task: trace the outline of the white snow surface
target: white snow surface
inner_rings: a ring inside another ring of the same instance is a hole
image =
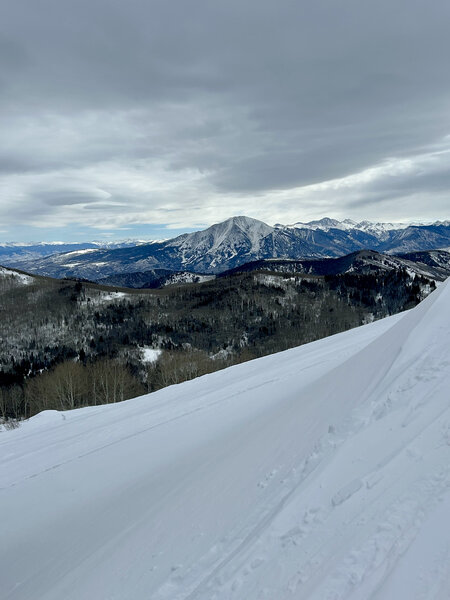
[[[153,348],[151,347],[143,347],[141,348],[142,356],[142,361],[146,363],[152,363],[156,362],[159,358],[162,352],[162,350]]]
[[[79,256],[85,254],[87,254],[98,251],[98,248],[86,248],[88,249],[84,249],[72,251],[64,253],[65,257],[72,257]]]
[[[55,411],[41,413],[16,430],[0,433],[0,561],[1,595],[4,600],[151,600],[447,600],[450,596],[450,285],[445,282],[414,310],[278,354],[252,361],[124,403],[60,413]]]

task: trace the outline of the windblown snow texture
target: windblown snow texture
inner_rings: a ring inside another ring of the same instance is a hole
[[[450,429],[450,285],[444,283],[414,310],[292,350],[247,363],[120,404],[39,415],[17,430],[0,434],[0,574],[2,598],[10,600],[150,599],[155,600],[295,599],[310,600],[448,600],[450,587]]]

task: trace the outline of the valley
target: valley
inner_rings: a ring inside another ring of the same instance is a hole
[[[443,271],[418,263],[406,263],[374,253],[363,252],[341,259],[318,260],[315,272],[309,263],[284,262],[253,266],[194,283],[176,282],[156,290],[102,286],[91,282],[54,279],[3,269],[0,279],[0,413],[4,420],[28,417],[44,409],[64,409],[123,400],[238,363],[310,342],[412,308],[431,292],[443,275]],[[160,352],[156,361],[148,363],[144,360],[146,349]]]

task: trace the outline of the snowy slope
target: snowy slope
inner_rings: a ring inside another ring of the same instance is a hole
[[[380,600],[419,599],[448,600],[450,587],[450,391],[450,284],[444,283],[414,310],[292,350],[247,363],[125,403],[61,413],[42,413],[17,430],[0,434],[0,570],[2,598],[18,600],[142,599],[161,600],[287,600]]]
[[[21,284],[26,285],[33,283],[34,278],[24,273],[14,270],[6,268],[0,266],[0,281],[7,279],[11,280],[12,282]]]

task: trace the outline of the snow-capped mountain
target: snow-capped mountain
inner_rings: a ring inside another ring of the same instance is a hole
[[[365,220],[358,222],[351,219],[345,219],[341,221],[327,217],[318,220],[314,220],[309,222],[297,222],[293,224],[285,226],[277,223],[276,227],[286,227],[293,228],[329,231],[331,229],[339,229],[345,231],[355,229],[376,235],[382,235],[389,231],[405,229],[411,226],[424,226],[424,223],[416,222],[410,222],[406,223],[398,222],[372,222]],[[450,221],[437,221],[429,225],[439,226],[441,225],[446,226],[450,226]]]
[[[286,258],[290,259],[336,257],[364,249],[371,249],[386,253],[412,252],[450,246],[450,224],[443,223],[391,229],[386,225],[361,224],[353,228],[348,220],[342,227],[331,227],[334,221],[326,218],[323,227],[316,226],[318,222],[310,227],[277,226],[273,227],[252,218],[240,216],[232,218],[201,231],[183,235],[161,242],[155,242],[124,248],[94,250],[88,249],[17,263],[3,261],[8,266],[17,266],[28,271],[56,277],[80,277],[95,279],[119,273],[143,272],[155,269],[166,269],[174,271],[188,271],[200,273],[218,273],[254,260],[273,258]]]
[[[260,221],[246,217],[235,217],[210,227],[205,230],[179,236],[173,239],[162,242],[152,242],[132,247],[116,249],[102,249],[97,251],[83,250],[54,255],[40,259],[20,263],[21,268],[26,268],[32,272],[58,277],[82,277],[90,279],[96,279],[119,273],[151,271],[153,269],[168,269],[174,271],[191,271],[201,273],[214,273],[241,262],[245,262],[256,259],[265,252],[264,248],[267,238],[275,229]]]
[[[237,216],[212,226],[203,231],[183,235],[168,242],[168,246],[172,251],[176,249],[185,268],[195,267],[193,271],[201,271],[203,267],[205,271],[213,272],[217,269],[221,270],[224,263],[231,263],[238,257],[247,257],[251,259],[259,255],[262,250],[262,245],[267,236],[272,233],[273,228],[263,222],[243,216]]]
[[[449,404],[450,282],[445,282],[415,309],[320,341],[239,365],[126,402],[62,412],[50,411],[39,414],[17,429],[0,433],[0,520],[2,595],[9,600],[78,600],[88,598],[174,600],[292,600],[400,600],[448,600],[450,579],[450,408]]]
[[[338,229],[346,231],[350,229],[358,229],[357,223],[350,219],[346,219],[343,221],[339,221],[335,219],[327,217],[324,218],[307,222],[297,222],[293,224],[284,225],[282,224],[276,224],[275,227],[280,228],[290,228],[305,229],[329,231],[331,229]]]

